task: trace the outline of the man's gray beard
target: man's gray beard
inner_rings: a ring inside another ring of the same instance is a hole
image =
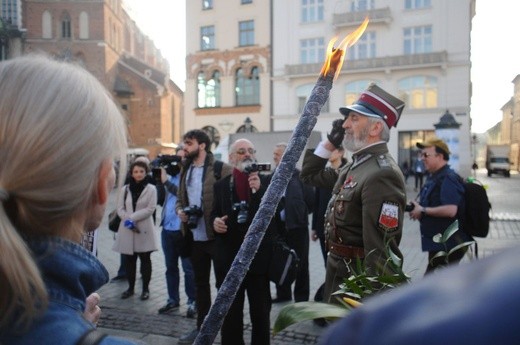
[[[239,171],[244,171],[247,166],[251,165],[251,164],[256,162],[256,161],[250,158],[247,158],[241,161],[236,164],[237,169],[241,170]]]
[[[343,141],[343,147],[350,152],[356,152],[367,146],[368,128],[368,127],[361,131],[359,139],[354,137],[350,138],[350,135],[346,133],[345,134]]]

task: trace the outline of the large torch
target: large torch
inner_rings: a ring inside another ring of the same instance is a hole
[[[346,49],[356,43],[367,27],[369,20],[366,18],[358,28],[343,39],[337,48],[333,48],[337,38],[330,40],[327,50],[327,56],[317,81],[306,103],[298,123],[294,130],[282,159],[273,176],[250,227],[238,252],[209,312],[204,321],[194,344],[199,345],[212,344],[219,330],[239,288],[257,251],[278,204],[287,186],[297,162],[305,147],[311,132],[316,123],[322,107],[327,100],[334,81],[338,76],[343,64]]]

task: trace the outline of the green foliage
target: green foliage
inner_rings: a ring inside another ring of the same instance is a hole
[[[474,241],[469,241],[460,243],[454,247],[450,250],[447,249],[447,242],[459,229],[458,219],[456,220],[442,233],[437,234],[433,237],[433,241],[443,245],[445,249],[444,251],[440,251],[433,256],[432,259],[433,260],[436,258],[444,258],[447,265],[449,256],[456,251],[463,248],[468,247],[475,243]]]
[[[325,318],[329,320],[339,319],[348,314],[349,309],[344,306],[334,305],[325,303],[313,302],[299,302],[297,303],[288,305],[281,310],[276,319],[273,329],[273,333],[274,335],[291,325],[304,321],[311,320],[317,318]]]
[[[403,260],[398,256],[392,252],[388,243],[386,243],[387,259],[381,272],[395,272],[391,274],[370,275],[365,265],[363,260],[357,259],[354,265],[350,264],[351,271],[351,275],[345,278],[343,283],[339,286],[339,290],[333,293],[339,304],[334,305],[330,304],[315,302],[300,302],[287,305],[282,308],[275,321],[273,332],[274,335],[294,324],[304,321],[320,318],[324,318],[328,320],[333,320],[347,315],[352,310],[351,306],[343,301],[342,297],[348,297],[358,301],[386,289],[392,289],[410,281],[410,277],[402,270]],[[460,244],[448,251],[447,248],[447,242],[458,230],[458,220],[455,220],[445,231],[434,236],[434,242],[444,244],[445,250],[438,253],[435,257],[445,257],[447,262],[450,254],[459,249],[470,246],[474,241],[465,242]]]

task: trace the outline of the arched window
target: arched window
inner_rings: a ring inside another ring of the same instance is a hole
[[[64,12],[62,15],[61,20],[61,34],[62,38],[66,39],[70,39],[72,37],[71,32],[71,20],[70,16],[68,12]]]
[[[253,67],[249,76],[246,76],[242,68],[237,69],[235,75],[235,92],[236,104],[237,106],[244,105],[252,105],[259,104],[260,95],[259,72],[258,67]]]
[[[43,12],[42,17],[42,38],[47,39],[51,39],[52,37],[52,17],[49,11],[48,12],[47,10]]]
[[[219,131],[214,127],[212,126],[206,126],[201,129],[203,131],[209,136],[211,144],[211,150],[213,151],[219,145],[221,138]]]
[[[438,91],[437,78],[425,76],[415,76],[399,80],[398,87],[402,97],[409,109],[416,109],[433,108],[437,107],[438,101]]]
[[[345,105],[352,105],[359,97],[362,92],[367,89],[367,87],[371,84],[369,83],[375,82],[372,80],[361,80],[357,81],[351,82],[345,85]]]
[[[220,107],[220,73],[217,69],[212,73],[212,78],[206,81],[204,72],[200,72],[198,76],[197,90],[198,98],[198,108],[216,107]]]
[[[306,84],[296,88],[296,94],[298,102],[298,114],[301,114],[303,111],[306,103],[311,93],[314,86],[314,84]],[[329,112],[329,99],[327,99],[327,100],[321,109],[321,112]]]
[[[87,13],[85,12],[81,12],[79,18],[79,38],[82,39],[88,39],[89,37],[89,17]]]

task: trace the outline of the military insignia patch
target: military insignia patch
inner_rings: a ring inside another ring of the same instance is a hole
[[[392,202],[386,201],[382,203],[381,211],[379,217],[378,223],[380,228],[386,231],[393,231],[398,228],[399,220],[399,208],[398,204]]]

